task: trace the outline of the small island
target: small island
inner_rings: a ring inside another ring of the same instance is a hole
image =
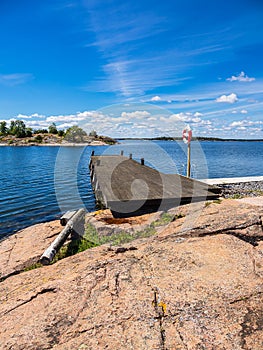
[[[98,135],[96,131],[92,130],[89,134],[80,127],[76,125],[68,128],[67,130],[57,129],[56,123],[52,123],[47,129],[33,129],[29,127],[21,120],[12,120],[9,127],[5,121],[0,122],[0,146],[60,146],[83,145],[83,146],[90,145],[113,145],[117,141],[107,136]]]

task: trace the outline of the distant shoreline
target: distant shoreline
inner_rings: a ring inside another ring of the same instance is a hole
[[[16,144],[0,143],[0,147],[35,147],[33,146],[42,147],[44,146],[49,147],[76,147],[95,146],[108,146],[110,145],[106,143],[101,141],[93,141],[95,142],[87,143],[42,143],[20,144]]]
[[[263,142],[263,139],[224,139],[220,138],[200,137],[194,137],[193,136],[192,141],[203,141],[222,142]],[[131,140],[138,141],[182,141],[182,138],[180,137],[158,137],[156,138],[117,138],[118,141],[123,141],[128,140],[133,141]]]
[[[40,147],[75,147],[98,146],[107,146],[112,145],[103,141],[99,141],[93,140],[95,141],[87,142],[75,143],[71,142],[65,143],[39,143],[35,142],[27,143],[18,142],[10,143],[0,143],[0,147],[31,147],[35,146]],[[213,138],[197,137],[193,137],[191,141],[218,142],[263,142],[263,139],[229,139]],[[157,138],[117,138],[117,143],[124,141],[182,141],[182,138],[176,137],[175,138],[169,137],[159,137]]]

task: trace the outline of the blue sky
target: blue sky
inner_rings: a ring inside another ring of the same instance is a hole
[[[263,138],[263,2],[259,0],[214,1],[200,0],[167,0],[162,2],[154,0],[113,1],[83,0],[11,0],[0,3],[0,120],[22,119],[33,128],[45,127],[54,121],[60,129],[76,124],[81,125],[88,131],[95,129],[100,133],[115,137],[174,135],[182,123],[190,124],[195,135],[204,136],[243,138]]]

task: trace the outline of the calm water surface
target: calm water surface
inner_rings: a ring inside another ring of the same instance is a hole
[[[181,142],[160,141],[156,142],[140,141],[126,141],[119,145],[108,147],[104,146],[90,147],[0,147],[0,239],[22,228],[33,224],[58,218],[61,214],[67,210],[83,207],[90,211],[95,210],[95,202],[89,178],[89,170],[88,166],[91,153],[93,149],[96,154],[119,154],[122,149],[126,155],[133,154],[133,158],[137,159],[144,158],[146,164],[166,173],[179,173],[185,175],[186,170],[186,146]],[[196,178],[263,176],[263,142],[209,142],[192,142],[192,176]]]

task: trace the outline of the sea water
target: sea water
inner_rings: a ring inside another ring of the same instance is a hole
[[[95,201],[91,186],[89,174],[89,162],[92,151],[96,154],[119,154],[123,150],[126,156],[131,156],[137,160],[144,158],[145,164],[165,173],[177,173],[185,175],[187,159],[187,146],[183,142],[169,141],[123,141],[115,146],[62,147],[56,146],[42,146],[20,147],[8,146],[0,147],[0,239],[21,229],[36,223],[52,220],[60,217],[65,211],[83,207],[92,212],[95,208]],[[195,178],[209,178],[263,176],[263,142],[242,142],[232,141],[224,142],[218,141],[214,142],[210,141],[197,142],[193,141],[191,145],[191,176]]]

